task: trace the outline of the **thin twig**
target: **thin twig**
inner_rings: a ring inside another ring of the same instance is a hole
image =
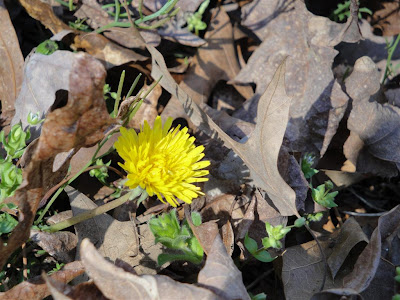
[[[349,211],[343,211],[341,212],[352,216],[367,217],[379,217],[387,213],[388,212],[371,213],[361,213]]]
[[[354,189],[351,188],[347,189],[361,201],[368,206],[373,209],[377,211],[384,212],[385,212],[385,210],[378,207],[371,203],[361,196],[357,194],[354,190]]]
[[[28,276],[27,263],[28,265],[27,256],[26,245],[24,242],[21,247],[22,249],[22,254],[23,270],[23,279],[24,281],[28,280]]]
[[[256,286],[262,279],[271,274],[274,270],[275,269],[271,269],[265,272],[255,280],[247,286],[246,285],[246,290],[249,290]]]

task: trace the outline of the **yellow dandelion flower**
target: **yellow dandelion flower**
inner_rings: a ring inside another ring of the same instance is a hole
[[[155,121],[152,129],[146,121],[138,134],[132,129],[120,128],[121,135],[115,143],[115,147],[118,153],[125,162],[119,165],[128,173],[125,185],[132,189],[138,186],[146,190],[149,196],[157,195],[158,199],[163,202],[167,201],[171,205],[176,207],[178,203],[177,198],[187,203],[191,203],[192,199],[204,194],[200,191],[200,187],[195,186],[193,183],[198,182],[203,182],[209,179],[203,177],[209,174],[209,170],[201,170],[210,165],[210,161],[200,161],[204,156],[204,146],[194,146],[195,138],[190,136],[186,127],[181,130],[178,127],[170,131],[172,120],[170,117],[163,126],[159,115]]]

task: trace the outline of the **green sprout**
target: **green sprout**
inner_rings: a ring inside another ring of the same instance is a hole
[[[149,222],[150,229],[155,237],[155,243],[159,242],[168,248],[179,251],[181,253],[173,254],[162,253],[158,257],[158,264],[162,265],[167,262],[178,260],[189,261],[196,264],[200,264],[202,261],[204,252],[199,242],[191,230],[186,220],[184,220],[180,226],[176,213],[175,209],[158,217],[152,218]],[[196,216],[195,219],[199,220]]]
[[[316,188],[311,188],[311,194],[314,201],[320,205],[329,208],[337,207],[337,205],[334,201],[334,199],[338,193],[337,191],[331,192],[330,192],[333,188],[333,183],[330,181],[326,181],[325,183],[320,185]]]
[[[400,33],[395,40],[394,38],[391,43],[386,40],[386,47],[388,54],[388,56],[386,64],[384,76],[381,83],[383,85],[388,77],[394,75],[397,70],[400,66],[400,63],[393,67],[392,61],[392,57],[400,41]]]
[[[310,179],[313,176],[319,172],[319,171],[311,167],[314,164],[315,158],[316,157],[309,153],[306,153],[303,157],[301,161],[301,168],[304,175],[306,179]]]
[[[187,27],[189,31],[194,31],[196,35],[199,35],[199,31],[204,30],[207,28],[207,24],[204,22],[202,20],[203,15],[208,6],[210,2],[210,0],[206,0],[201,3],[201,4],[198,10],[198,11],[193,14],[190,14],[186,19],[188,25]]]
[[[350,10],[351,0],[348,0],[343,3],[339,3],[336,8],[333,12],[330,18],[336,22],[340,21],[344,21],[346,18],[350,17]],[[372,15],[372,11],[365,7],[363,7],[358,9],[358,18],[362,20],[362,17],[361,13],[368,13],[366,14]]]
[[[79,18],[73,22],[70,21],[69,23],[69,27],[71,27],[73,29],[79,30],[85,32],[89,32],[91,31],[89,26],[86,24],[84,24],[86,20],[86,18],[82,19]]]
[[[269,262],[273,261],[276,257],[271,256],[267,249],[272,248],[277,249],[281,249],[282,245],[281,240],[290,232],[293,227],[299,228],[305,225],[306,221],[305,217],[301,217],[294,222],[294,225],[290,226],[285,226],[281,225],[273,226],[267,222],[265,223],[266,229],[268,236],[261,240],[263,246],[262,248],[258,248],[257,242],[246,234],[244,241],[244,244],[247,250],[258,260],[264,262]]]
[[[25,132],[22,128],[21,124],[15,124],[6,138],[4,131],[0,131],[0,140],[2,144],[7,153],[6,161],[11,161],[11,159],[15,159],[21,157],[26,147],[26,142],[30,137],[30,133],[29,129]]]
[[[50,55],[59,49],[59,48],[58,44],[54,41],[50,40],[45,40],[45,41],[39,44],[36,49],[36,53],[39,53],[45,55]]]

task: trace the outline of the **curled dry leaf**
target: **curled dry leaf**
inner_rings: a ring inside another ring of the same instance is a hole
[[[82,239],[88,238],[95,244],[100,254],[113,261],[120,259],[132,266],[139,275],[144,273],[151,274],[156,273],[158,255],[162,253],[161,244],[154,244],[154,237],[148,228],[148,224],[141,225],[137,230],[135,223],[130,221],[122,222],[115,219],[106,213],[86,221],[76,224],[75,228],[78,238],[78,246],[77,259],[80,259],[79,254]],[[74,215],[76,215],[97,207],[90,199],[83,194],[70,187],[66,187],[66,189]]]
[[[344,261],[351,265],[351,261],[347,260],[351,250],[361,242],[365,243],[366,237],[358,223],[351,219],[345,222],[340,231],[334,232],[329,238],[319,239],[322,248],[328,260],[329,271],[324,269],[324,263],[316,241],[311,241],[301,245],[287,248],[283,256],[282,280],[284,285],[285,295],[287,299],[310,299],[313,295],[319,291],[325,272],[326,278],[324,289],[343,288],[343,276],[346,275],[337,271],[341,268],[345,270],[352,267],[349,265],[343,266]],[[335,278],[330,275],[333,274]]]
[[[163,299],[167,298],[182,299],[222,299],[209,290],[193,285],[180,283],[173,280],[166,276],[156,275],[144,275],[140,276],[127,272],[122,269],[115,266],[103,258],[96,250],[94,246],[90,243],[88,239],[84,239],[81,245],[81,254],[82,262],[85,266],[85,270],[97,286],[102,292],[104,296],[110,299],[117,299],[121,300],[126,299]]]
[[[0,89],[1,111],[2,125],[8,125],[14,113],[14,102],[17,97],[22,84],[24,59],[21,52],[16,34],[3,0],[0,0],[0,28],[2,28],[0,35],[0,57],[2,58],[0,61]]]
[[[91,146],[103,138],[105,129],[113,122],[107,111],[103,96],[103,87],[105,83],[106,72],[101,63],[89,55],[82,53],[78,53],[73,63],[72,71],[69,75],[69,86],[68,103],[64,106],[51,112],[47,116],[42,128],[42,135],[39,140],[38,151],[38,158],[43,159],[53,156],[56,153],[67,151],[73,148]]]
[[[74,261],[75,255],[75,250],[77,245],[78,239],[74,233],[65,231],[50,233],[33,230],[31,232],[31,238],[33,242],[34,242],[58,261],[61,262],[66,263]]]
[[[242,273],[237,268],[230,256],[228,254],[220,236],[217,234],[212,244],[211,250],[207,258],[204,268],[199,272],[198,279],[198,284],[205,287],[224,299],[250,299],[242,280]]]
[[[14,196],[20,209],[19,223],[9,238],[6,244],[0,242],[0,263],[2,267],[10,254],[29,238],[29,230],[40,202],[45,193],[62,179],[67,172],[68,164],[64,164],[57,172],[53,173],[52,168],[54,158],[58,153],[68,151],[73,148],[87,147],[103,139],[105,127],[109,125],[111,119],[106,109],[103,97],[103,89],[106,72],[100,62],[86,54],[78,53],[73,65],[74,69],[70,74],[69,81],[69,94],[68,103],[63,107],[54,109],[48,116],[42,128],[42,133],[38,141],[30,150],[33,154],[28,166],[23,171],[24,180]]]
[[[353,164],[358,172],[373,173],[384,176],[396,176],[398,172],[396,165],[400,168],[400,152],[398,146],[398,142],[400,138],[400,108],[389,104],[380,104],[381,100],[377,98],[380,87],[379,79],[380,75],[373,61],[368,57],[362,57],[356,61],[353,72],[350,77],[346,80],[346,88],[353,101],[353,107],[348,120],[348,127],[351,133],[344,145],[344,154]]]
[[[45,281],[42,276],[38,276],[30,280],[23,282],[6,292],[0,294],[0,299],[4,300],[15,299],[21,299],[40,300],[50,295],[49,289]],[[50,276],[51,279],[60,282],[65,283],[69,282],[76,277],[84,273],[84,268],[80,261],[76,261],[70,263],[66,265],[59,271]]]
[[[383,1],[379,1],[380,7],[381,9],[374,10],[372,17],[371,23],[376,31],[378,29],[383,36],[394,36],[400,33],[400,2]]]
[[[257,111],[257,103],[267,84],[273,77],[274,71],[285,57],[287,57],[286,84],[288,94],[293,97],[290,109],[290,118],[285,137],[290,141],[290,149],[296,151],[318,153],[322,156],[328,147],[346,110],[348,98],[334,78],[331,68],[334,59],[338,52],[330,44],[332,39],[337,36],[338,31],[333,30],[337,24],[326,18],[313,15],[307,9],[304,1],[270,1],[252,1],[243,8],[245,16],[243,25],[254,29],[263,42],[250,58],[247,64],[239,73],[233,82],[246,83],[253,82],[257,84],[256,94],[243,105],[242,109],[235,112],[233,116],[248,121],[253,121],[260,115]]]
[[[260,99],[258,106],[258,121],[255,129],[246,143],[242,144],[237,142],[232,139],[211,120],[190,97],[176,83],[167,70],[164,60],[161,55],[154,47],[148,46],[148,49],[152,55],[152,78],[159,78],[162,74],[163,77],[160,83],[168,92],[179,99],[183,106],[185,111],[195,126],[211,137],[221,139],[226,147],[230,148],[238,154],[250,170],[250,173],[256,185],[266,190],[269,196],[282,215],[298,215],[295,204],[296,194],[283,179],[279,173],[277,165],[279,151],[281,146],[288,119],[288,114],[290,103],[290,98],[286,95],[284,78],[285,76],[285,65],[283,62],[276,71],[275,75]]]
[[[191,98],[195,102],[198,104],[206,102],[210,95],[216,83],[220,80],[228,81],[234,78],[238,73],[240,69],[236,56],[234,43],[232,26],[229,17],[222,7],[221,8],[212,10],[212,18],[205,36],[207,44],[199,48],[180,86]],[[163,116],[167,117],[170,116],[174,118],[186,116],[178,99],[172,97],[163,112]],[[243,92],[246,98],[252,95],[251,87],[237,87],[238,90]]]
[[[88,282],[82,283],[72,287],[69,285],[53,280],[47,276],[43,276],[54,300],[108,300],[101,292],[93,282]]]
[[[376,299],[376,296],[384,298],[389,298],[394,294],[393,285],[395,273],[395,267],[400,263],[400,257],[398,251],[399,236],[400,206],[397,206],[389,212],[380,217],[378,221],[378,225],[372,235],[369,243],[358,258],[353,270],[348,276],[344,278],[344,287],[353,289],[360,293],[364,291],[366,299]]]

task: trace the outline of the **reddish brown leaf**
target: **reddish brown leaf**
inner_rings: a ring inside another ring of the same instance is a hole
[[[21,52],[16,34],[3,0],[0,0],[0,26],[2,29],[0,35],[0,57],[2,58],[0,61],[0,98],[2,106],[1,113],[4,124],[9,124],[9,122],[14,113],[14,103],[22,84],[24,60]]]

